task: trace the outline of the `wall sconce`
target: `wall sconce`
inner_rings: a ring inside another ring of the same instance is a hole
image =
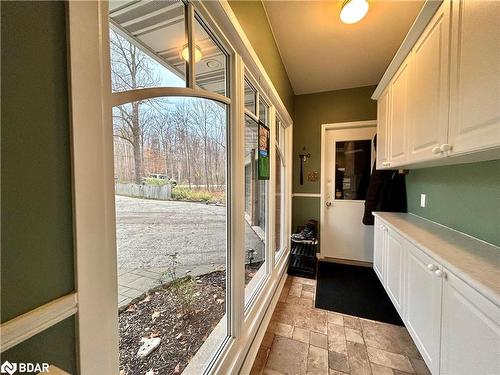
[[[299,154],[300,162],[300,185],[303,185],[304,181],[304,175],[303,168],[304,164],[311,156],[311,154],[310,153],[306,153],[306,149],[307,148],[303,147],[303,153],[301,154]]]

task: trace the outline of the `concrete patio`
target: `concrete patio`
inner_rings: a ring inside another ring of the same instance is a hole
[[[137,297],[154,287],[169,280],[174,272],[176,277],[181,277],[187,274],[194,276],[225,268],[226,254],[226,224],[225,207],[201,203],[153,200],[116,196],[117,259],[118,267],[118,307],[124,306]],[[264,243],[248,223],[246,228],[246,249],[251,248],[256,250],[255,261],[262,259],[264,251]]]

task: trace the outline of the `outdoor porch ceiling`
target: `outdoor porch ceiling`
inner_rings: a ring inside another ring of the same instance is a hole
[[[144,1],[126,0],[124,1],[110,1],[109,10],[110,21],[117,31],[130,41],[140,45],[149,55],[180,78],[185,80],[186,62],[181,56],[181,52],[187,41],[185,29],[185,4],[178,0]],[[225,56],[198,22],[195,22],[194,29],[195,43],[202,52],[202,60],[196,63],[196,84],[206,90],[224,95],[225,93],[221,88],[225,87]]]

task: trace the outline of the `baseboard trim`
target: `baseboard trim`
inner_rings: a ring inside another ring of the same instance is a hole
[[[319,260],[327,262],[343,264],[350,265],[360,266],[372,268],[374,263],[370,262],[362,261],[346,259],[328,257],[324,257]]]

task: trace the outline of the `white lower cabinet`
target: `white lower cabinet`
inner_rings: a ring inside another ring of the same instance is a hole
[[[405,239],[393,230],[388,229],[386,238],[387,244],[385,249],[386,253],[385,272],[386,288],[387,292],[398,312],[403,318],[403,303],[404,281],[404,258],[405,249],[404,251]]]
[[[500,375],[500,309],[472,288],[450,272],[445,270],[446,277],[443,283],[442,309],[441,356],[441,375],[469,375],[473,374],[488,375]]]
[[[442,278],[436,275],[437,270],[442,272],[439,265],[432,259],[412,244],[407,243],[406,293],[405,308],[405,323],[408,330],[433,375],[439,373],[440,332],[441,314],[441,300]]]
[[[374,260],[373,264],[374,270],[377,275],[382,283],[384,283],[384,273],[385,253],[386,239],[387,227],[377,218],[375,218],[374,229]]]
[[[399,313],[429,369],[433,375],[500,375],[500,307],[484,296],[461,278],[444,267],[430,255],[428,250],[422,250],[417,243],[394,227],[386,223],[383,219],[375,217],[374,269],[392,302]]]

